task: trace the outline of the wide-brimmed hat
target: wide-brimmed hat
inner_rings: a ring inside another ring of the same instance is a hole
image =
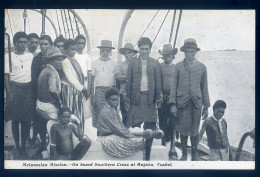
[[[60,49],[54,46],[50,46],[47,51],[46,56],[47,59],[58,59],[62,60],[66,58],[66,56],[61,53]]]
[[[189,39],[184,40],[184,45],[179,49],[183,52],[187,51],[185,50],[189,48],[190,48],[194,49],[198,51],[201,49],[197,47],[197,43],[196,43],[195,39],[191,38],[187,38]]]
[[[114,49],[116,48],[112,47],[112,41],[108,40],[101,40],[101,45],[96,47],[99,48],[107,48]]]
[[[128,51],[134,52],[135,54],[139,52],[138,51],[134,49],[134,45],[131,43],[126,43],[123,48],[121,48],[119,49],[119,53],[125,55],[125,52]]]
[[[160,55],[164,55],[171,54],[176,55],[178,51],[177,47],[176,49],[175,47],[174,50],[171,44],[167,44],[163,45],[163,46],[162,50],[158,50],[158,51]]]

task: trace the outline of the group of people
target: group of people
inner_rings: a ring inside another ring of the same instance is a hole
[[[60,35],[53,42],[50,36],[46,35],[39,36],[34,33],[28,35],[23,32],[16,32],[13,38],[15,50],[10,57],[6,53],[5,60],[5,80],[6,96],[5,121],[12,120],[12,131],[15,144],[15,153],[17,158],[29,158],[25,146],[38,147],[35,156],[41,156],[42,151],[46,150],[47,144],[50,144],[50,159],[57,160],[81,160],[91,146],[91,137],[84,136],[85,122],[86,118],[92,117],[92,124],[97,130],[98,141],[102,144],[104,151],[115,157],[128,157],[143,149],[145,160],[150,160],[151,150],[154,138],[162,139],[163,147],[170,141],[171,145],[168,159],[173,160],[187,160],[187,140],[190,135],[192,154],[192,160],[198,160],[197,153],[198,144],[206,130],[210,151],[210,160],[226,160],[229,152],[229,144],[227,136],[227,124],[223,117],[226,107],[226,103],[220,99],[213,105],[213,116],[208,118],[209,98],[206,66],[194,57],[199,50],[195,40],[191,38],[185,40],[183,45],[180,49],[185,55],[185,60],[176,64],[172,64],[178,50],[170,44],[165,44],[159,52],[163,60],[162,64],[150,56],[152,43],[149,38],[143,37],[138,40],[138,51],[132,43],[126,43],[118,52],[125,56],[125,61],[119,64],[111,58],[114,47],[111,40],[102,40],[100,45],[96,47],[100,49],[100,55],[94,60],[84,51],[86,40],[83,35],[79,35],[74,39],[66,39]],[[178,134],[181,141],[182,155],[180,159],[175,148],[175,138]],[[80,142],[74,148],[73,139],[75,135]],[[204,120],[201,131],[199,132],[201,116]],[[37,145],[37,137],[39,133],[41,144]],[[45,142],[48,134],[50,143]],[[159,117],[159,130],[157,124],[157,117]],[[30,131],[32,127],[33,132],[31,138]],[[89,104],[92,109],[87,109]],[[21,146],[20,143],[20,131],[21,133]],[[18,130],[21,123],[21,131]],[[38,54],[38,44],[40,49]]]

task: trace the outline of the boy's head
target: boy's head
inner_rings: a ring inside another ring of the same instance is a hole
[[[215,118],[219,120],[220,119],[224,116],[225,110],[227,106],[225,102],[222,100],[218,100],[214,103],[213,108],[213,114]]]
[[[53,46],[53,42],[50,36],[48,35],[42,35],[40,38],[40,48],[43,55],[46,55],[47,51],[50,46]]]
[[[36,33],[32,33],[27,36],[28,42],[28,48],[29,52],[34,53],[38,47],[39,45],[39,37]]]
[[[54,42],[54,46],[55,46],[60,49],[61,52],[64,53],[64,44],[66,40],[61,34],[60,36],[56,38]]]
[[[116,109],[118,105],[119,99],[119,92],[117,88],[113,87],[108,90],[107,91],[105,94],[105,98],[107,102],[107,104],[108,104],[112,107]]]
[[[84,47],[85,49],[86,43],[86,39],[83,35],[79,34],[81,35],[78,35],[75,39],[77,47],[77,51],[79,52],[83,52]]]
[[[158,51],[161,56],[162,54],[162,59],[163,59],[165,64],[167,64],[167,65],[172,63],[172,62],[175,58],[176,53],[177,55],[178,50],[177,48],[173,48],[171,44],[167,44],[163,45],[163,46],[162,50],[160,50]]]
[[[22,53],[26,50],[27,44],[27,34],[24,32],[17,32],[16,34],[15,32],[13,39],[13,43],[17,52]]]
[[[70,121],[71,116],[71,112],[69,108],[67,107],[62,107],[59,111],[59,115],[60,123],[61,125],[66,126]]]
[[[139,52],[141,58],[148,58],[151,51],[152,43],[150,39],[146,37],[141,37],[143,38],[140,38],[138,42]]]
[[[74,57],[76,53],[76,43],[73,39],[69,39],[65,41],[64,46],[64,52],[67,56],[72,57]]]
[[[134,49],[134,45],[133,44],[129,42],[130,43],[126,43],[123,48],[121,48],[119,49],[119,53],[125,56],[126,60],[128,60],[133,59],[138,52],[138,51]]]

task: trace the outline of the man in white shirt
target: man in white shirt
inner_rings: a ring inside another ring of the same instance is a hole
[[[100,57],[96,60],[93,61],[92,70],[92,84],[91,84],[95,90],[95,95],[92,95],[92,103],[93,107],[92,116],[93,120],[92,121],[93,126],[96,127],[96,124],[98,116],[106,102],[105,97],[105,92],[110,88],[115,85],[115,79],[114,79],[116,71],[117,62],[111,59],[112,49],[116,49],[112,46],[112,41],[108,40],[102,40],[100,46],[96,47],[100,49]]]
[[[92,61],[90,56],[85,52],[84,53],[84,49],[86,45],[86,38],[82,35],[78,35],[75,39],[76,45],[77,47],[77,51],[74,57],[79,64],[83,72],[85,82],[84,82],[86,87],[88,88],[88,93],[90,93],[89,82],[90,84],[89,79],[90,79],[89,76],[91,76],[92,65]]]
[[[27,159],[28,155],[26,151],[26,141],[29,137],[31,120],[33,120],[33,108],[31,78],[31,66],[33,58],[33,54],[25,52],[27,45],[27,34],[23,32],[17,32],[13,38],[13,43],[15,47],[15,51],[11,53],[11,61],[9,58],[8,53],[5,57],[5,85],[7,93],[7,97],[5,113],[5,122],[12,120],[12,131],[15,144],[15,159]],[[19,124],[21,124],[21,147],[20,144],[20,138]]]

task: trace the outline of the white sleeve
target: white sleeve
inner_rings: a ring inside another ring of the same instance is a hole
[[[9,54],[5,54],[4,61],[5,62],[4,67],[5,67],[4,70],[5,75],[6,74],[10,74],[9,61]]]
[[[88,70],[92,70],[92,60],[90,56],[88,54],[87,58],[86,63],[87,61],[87,68]]]
[[[63,73],[64,71],[65,76],[70,84],[77,89],[77,90],[82,91],[83,87],[78,80],[77,76],[75,76],[75,72],[73,67],[68,59],[65,59],[62,63],[63,69]]]

